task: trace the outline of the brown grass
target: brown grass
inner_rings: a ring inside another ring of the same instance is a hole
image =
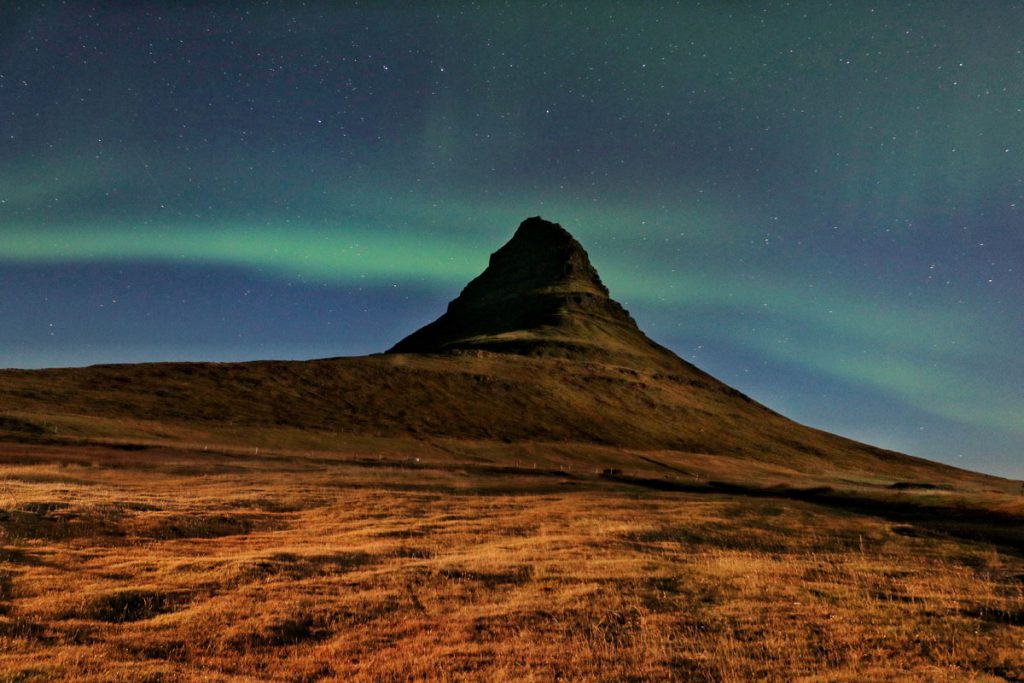
[[[750,463],[664,453],[629,454],[635,466],[618,478],[596,474],[607,452],[569,447],[444,444],[404,451],[382,440],[376,456],[371,451],[255,454],[169,449],[127,450],[95,447],[0,445],[0,680],[153,681],[198,680],[707,680],[1021,680],[1024,676],[1024,539],[1017,535],[1024,512],[1020,496],[981,489],[891,489],[888,482],[850,484],[789,477],[790,488],[775,487],[781,472],[753,467],[744,471],[745,488],[708,482],[736,474]]]
[[[874,472],[908,480],[979,479],[971,473],[882,450],[799,425],[769,410],[675,357],[672,371],[660,366],[634,368],[608,363],[482,352],[447,355],[396,354],[299,362],[202,363],[165,363],[42,370],[0,370],[0,439],[27,442],[119,442],[127,444],[212,444],[298,450],[334,450],[364,440],[376,448],[381,438],[409,441],[469,440],[473,442],[516,443],[537,441],[741,456],[748,461],[812,472],[843,469],[849,477]]]

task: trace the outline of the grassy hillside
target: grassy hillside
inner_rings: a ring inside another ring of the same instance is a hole
[[[444,355],[398,354],[304,362],[263,362],[228,364],[151,364],[29,371],[0,370],[0,437],[12,440],[117,440],[144,443],[185,443],[282,448],[331,448],[361,437],[384,437],[424,441],[450,439],[504,443],[527,442],[595,444],[622,448],[736,456],[806,472],[828,471],[891,476],[896,479],[973,477],[960,471],[877,449],[799,425],[774,413],[680,360],[672,374],[660,369],[639,370],[611,364],[474,351]]]
[[[830,680],[1022,680],[1024,666],[1024,502],[1018,484],[887,452],[792,423],[680,361],[674,374],[599,362],[474,351],[445,355],[390,355],[317,361],[226,364],[162,364],[0,372],[0,681],[503,680],[663,681]]]

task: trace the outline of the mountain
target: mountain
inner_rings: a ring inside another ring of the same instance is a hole
[[[560,226],[537,217],[524,220],[510,241],[493,254],[485,271],[469,283],[441,317],[400,341],[385,354],[309,361],[230,363],[162,363],[32,371],[0,370],[0,439],[146,443],[261,444],[269,447],[335,450],[340,447],[422,449],[430,445],[495,463],[527,451],[537,458],[600,456],[602,463],[631,468],[732,459],[743,469],[768,467],[784,473],[842,472],[853,478],[953,478],[969,476],[961,470],[877,448],[797,424],[750,399],[650,340],[621,305],[613,301],[582,246]]]

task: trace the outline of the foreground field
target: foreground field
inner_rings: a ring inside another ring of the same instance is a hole
[[[859,482],[842,488],[747,488],[708,480],[725,461],[637,459],[637,472],[605,472],[569,457],[500,467],[484,458],[367,449],[353,453],[252,454],[159,448],[0,444],[0,680],[407,680],[688,680],[811,679],[1021,680],[1024,676],[1024,504],[1010,488],[959,490]]]

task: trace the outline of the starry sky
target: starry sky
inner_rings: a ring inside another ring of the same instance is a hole
[[[607,285],[651,337],[758,400],[800,421],[872,443],[983,471],[1024,478],[1024,13],[1017,0],[866,2],[709,0],[704,2],[561,2],[165,3],[5,2],[0,10],[0,368],[165,360],[299,359],[378,352],[436,316],[528,215],[560,222],[584,244]]]

